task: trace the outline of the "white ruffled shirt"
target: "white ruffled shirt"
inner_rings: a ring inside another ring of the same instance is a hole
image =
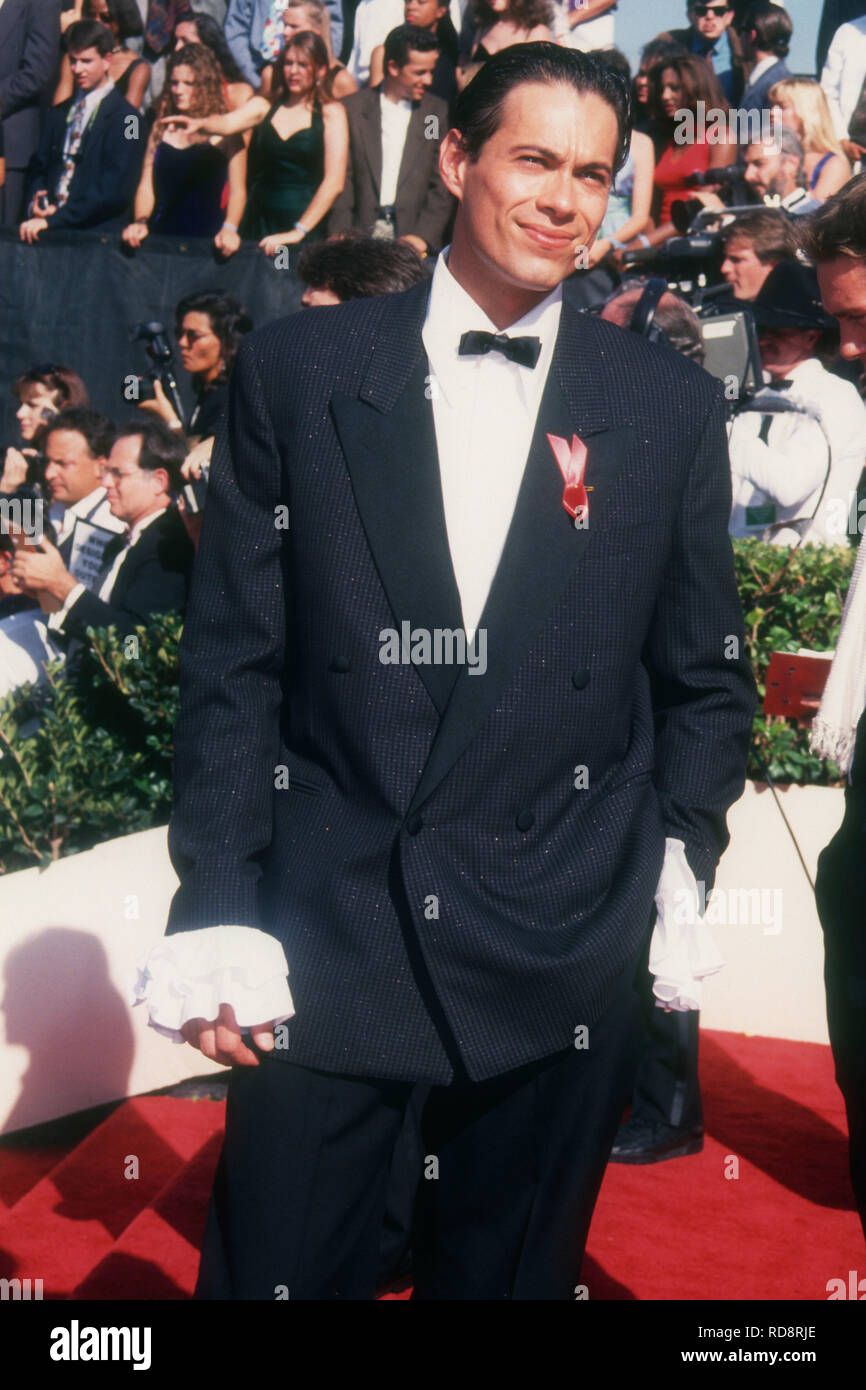
[[[470,329],[497,329],[447,269],[447,247],[437,260],[422,338],[437,388],[431,391],[446,524],[467,636],[479,618],[502,552],[556,340],[562,304],[561,286],[506,331],[514,337],[529,332],[541,339],[541,352],[534,371],[514,363],[494,351],[482,357],[460,357],[456,350],[462,333]],[[162,939],[139,964],[131,1001],[147,1004],[150,1025],[177,1043],[184,1041],[179,1029],[193,1018],[215,1019],[221,1003],[232,1004],[239,1027],[283,1023],[296,1013],[287,981],[289,969],[281,944],[266,933],[239,923],[177,933]],[[701,980],[725,964],[699,911],[699,891],[681,840],[668,838],[655,900],[658,915],[651,942],[649,963],[657,1005],[675,1012],[701,1008]],[[466,532],[466,403],[474,396],[474,419],[493,434],[481,432],[482,439],[495,438],[495,465],[499,478],[510,478],[509,505],[494,512],[485,505],[483,525]]]

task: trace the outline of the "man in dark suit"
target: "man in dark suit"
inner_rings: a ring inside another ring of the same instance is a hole
[[[455,203],[442,181],[438,165],[439,148],[449,124],[447,103],[429,92],[439,52],[437,36],[428,30],[404,24],[387,35],[384,48],[385,77],[380,88],[366,88],[344,99],[349,126],[349,158],[345,184],[331,211],[328,230],[333,234],[354,228],[376,236],[395,237],[412,246],[422,256],[441,249]]]
[[[443,181],[459,202],[452,243],[431,280],[399,294],[306,311],[249,336],[237,356],[227,426],[218,437],[184,640],[170,852],[180,879],[165,937],[144,967],[139,990],[155,1027],[236,1068],[229,1083],[226,1138],[205,1233],[199,1298],[368,1298],[373,1296],[390,1157],[415,1083],[429,1083],[413,1270],[416,1298],[573,1299],[594,1198],[632,1080],[654,900],[667,854],[677,857],[680,879],[710,883],[726,839],[725,810],[741,792],[754,702],[727,530],[731,491],[721,388],[682,356],[578,312],[562,285],[597,234],[628,139],[624,87],[595,57],[538,42],[497,52],[462,92],[440,154]],[[169,986],[176,971],[196,992],[191,1008]]]
[[[107,498],[113,515],[125,524],[124,533],[110,540],[103,553],[103,567],[92,592],[67,571],[59,551],[43,539],[41,552],[18,553],[12,573],[24,590],[39,591],[43,610],[49,613],[49,631],[84,641],[87,629],[114,626],[125,635],[154,614],[172,611],[184,613],[194,552],[182,520],[172,504],[172,494],[182,486],[180,468],[186,453],[182,438],[160,420],[129,424],[120,430],[103,472]]]
[[[28,218],[21,224],[20,239],[33,243],[46,228],[102,229],[120,224],[135,192],[142,164],[147,133],[139,113],[115,88],[110,76],[110,59],[114,41],[110,29],[95,21],[79,21],[67,30],[67,45],[76,93],[49,112],[38,150],[28,172]]]
[[[845,1101],[848,1124],[851,1179],[863,1228],[866,1234],[866,932],[864,928],[864,901],[866,897],[866,689],[864,683],[866,636],[866,577],[862,511],[858,511],[854,529],[860,534],[858,558],[848,595],[831,670],[812,729],[812,748],[824,758],[832,759],[846,777],[844,818],[836,834],[819,856],[815,888],[817,905],[825,940],[825,977],[828,1025],[837,1082]],[[866,364],[866,240],[862,230],[866,222],[866,176],[860,175],[824,204],[809,223],[804,236],[804,250],[816,266],[824,307],[839,323],[841,357]]]
[[[752,65],[748,83],[740,99],[740,107],[745,110],[763,110],[767,108],[768,93],[775,84],[791,76],[785,60],[788,54],[793,30],[793,24],[786,10],[772,0],[759,0],[747,11],[742,30],[746,58]]]
[[[0,188],[0,225],[16,226],[21,218],[27,167],[39,144],[41,123],[58,74],[60,59],[60,0],[5,0],[0,7],[0,121],[2,125],[6,170],[5,184]]]

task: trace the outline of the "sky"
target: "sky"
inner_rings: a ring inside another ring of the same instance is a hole
[[[616,45],[625,53],[634,71],[642,46],[662,30],[672,27],[684,27],[687,22],[685,0],[619,0],[616,16]],[[794,23],[794,32],[791,49],[787,62],[791,72],[814,74],[816,37],[822,9],[822,0],[786,0],[786,7]],[[862,8],[866,11],[866,0]]]

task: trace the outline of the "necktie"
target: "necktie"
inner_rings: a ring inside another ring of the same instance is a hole
[[[485,355],[494,350],[499,351],[509,360],[532,369],[536,366],[541,350],[540,339],[532,336],[510,337],[505,334],[493,334],[484,330],[475,330],[464,333],[461,337],[458,351],[461,356],[478,354]]]
[[[69,119],[68,137],[66,142],[62,169],[55,192],[54,202],[57,207],[61,207],[66,202],[76,167],[76,159],[82,140],[85,122],[85,96],[81,95],[73,106]]]
[[[283,46],[283,13],[290,0],[272,0],[270,14],[264,23],[260,50],[266,62],[274,62],[278,56]]]

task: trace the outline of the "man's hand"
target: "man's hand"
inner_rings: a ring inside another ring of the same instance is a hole
[[[12,569],[13,578],[26,592],[36,593],[44,612],[56,611],[53,605],[43,606],[43,596],[56,600],[58,608],[77,583],[65,566],[57,548],[44,537],[39,543],[39,550],[17,549]]]
[[[236,1021],[232,1006],[224,1003],[220,1007],[217,1018],[213,1020],[191,1019],[179,1030],[187,1043],[201,1051],[205,1056],[225,1066],[239,1065],[257,1066],[259,1061],[255,1054],[242,1042],[240,1029]],[[274,1049],[273,1025],[273,1021],[267,1024],[255,1025],[247,1030],[255,1044],[263,1051],[270,1051]]]
[[[37,240],[41,232],[45,230],[49,224],[45,217],[37,217],[30,218],[22,223],[19,230],[20,239],[30,244],[34,244]]]
[[[202,477],[202,465],[210,461],[215,440],[213,436],[209,436],[198,443],[187,455],[181,467],[181,474],[187,482]]]

